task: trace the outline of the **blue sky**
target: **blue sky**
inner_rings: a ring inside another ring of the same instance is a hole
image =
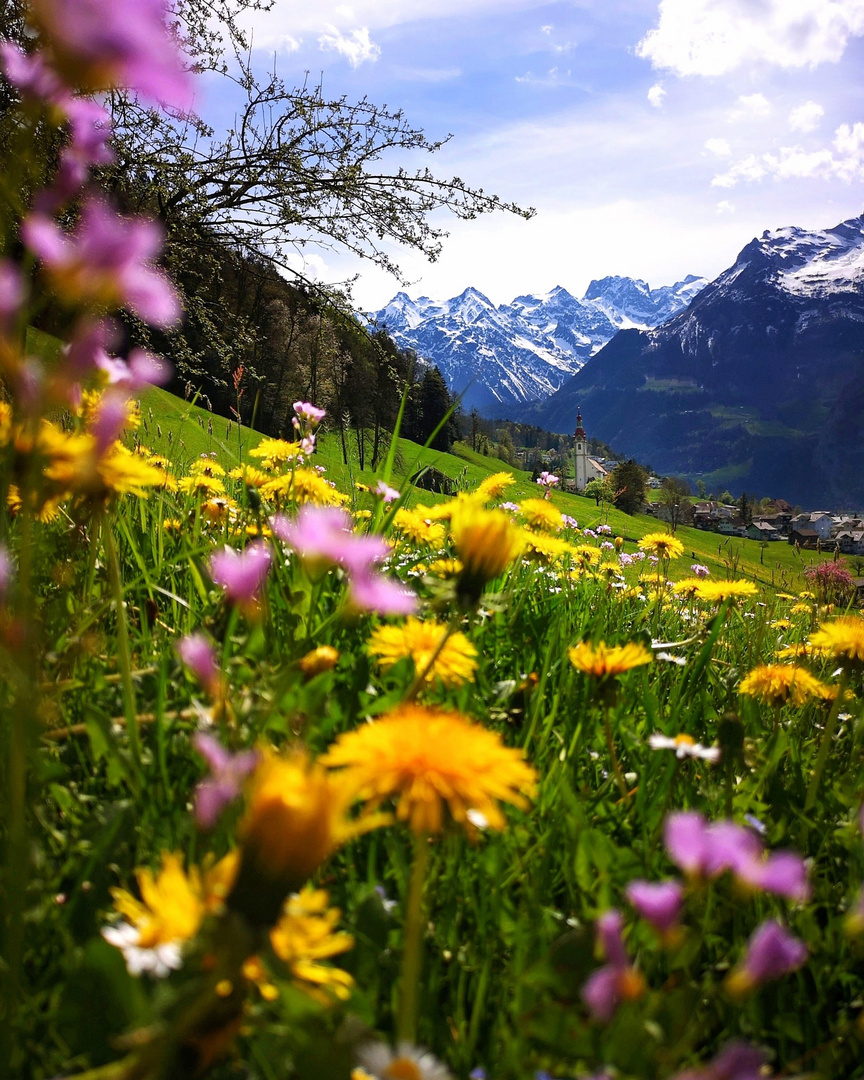
[[[322,76],[327,91],[399,107],[432,138],[452,133],[453,139],[430,163],[437,175],[459,175],[470,183],[538,210],[530,222],[498,214],[463,223],[451,219],[443,253],[434,265],[406,252],[393,251],[411,283],[407,291],[443,300],[472,284],[499,303],[561,284],[580,296],[591,278],[616,273],[642,277],[655,287],[695,273],[713,277],[732,262],[740,249],[763,230],[790,224],[825,228],[864,210],[864,0],[573,0],[555,3],[508,0],[325,0],[303,5],[277,0],[269,13],[250,16],[255,62],[264,68],[274,62],[287,82]],[[395,279],[347,255],[306,249],[306,270],[330,282],[360,273],[353,295],[364,308],[381,307],[399,287]]]

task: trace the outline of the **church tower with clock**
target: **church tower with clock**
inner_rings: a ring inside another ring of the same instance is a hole
[[[583,491],[594,472],[589,465],[587,438],[582,422],[581,410],[577,410],[577,425],[574,433],[575,445],[574,455],[575,459],[575,486],[577,491]]]

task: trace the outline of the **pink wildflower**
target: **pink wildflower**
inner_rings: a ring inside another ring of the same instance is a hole
[[[355,573],[367,570],[375,563],[381,562],[390,551],[383,537],[375,535],[364,536],[353,533],[350,515],[338,508],[322,507],[306,504],[300,510],[296,519],[292,521],[283,515],[276,515],[271,520],[271,527],[274,534],[293,548],[304,563],[313,573],[328,565],[340,565]]]
[[[212,555],[210,561],[210,572],[214,583],[222,587],[228,600],[235,603],[245,604],[254,600],[269,571],[271,560],[271,551],[264,541],[254,541],[241,553],[227,546]]]
[[[0,261],[0,334],[11,334],[24,302],[25,292],[24,284],[19,269],[12,263],[5,259]]]
[[[764,1075],[762,1071],[764,1056],[759,1050],[741,1041],[735,1040],[726,1044],[710,1063],[704,1066],[676,1074],[673,1080],[763,1080]]]
[[[626,887],[626,895],[641,917],[647,920],[661,933],[665,933],[675,928],[679,922],[683,901],[683,887],[678,881],[670,881],[655,883],[635,879]]]
[[[667,815],[664,829],[664,841],[671,859],[689,876],[714,878],[729,870],[743,884],[797,901],[809,899],[811,890],[806,878],[806,868],[802,859],[795,852],[783,851],[767,855],[759,838],[749,830],[730,821],[708,823],[700,814],[691,811]]]
[[[380,479],[374,490],[374,494],[381,498],[386,503],[391,503],[400,497],[400,492],[386,484],[383,480]]]
[[[775,920],[768,920],[760,925],[750,937],[745,958],[728,976],[727,983],[730,992],[737,995],[751,991],[766,982],[776,980],[801,967],[806,961],[808,954],[806,945],[792,935]]]
[[[167,8],[163,0],[33,0],[33,9],[37,21],[49,40],[53,64],[68,83],[87,91],[104,91],[116,86],[128,88],[153,101],[182,110],[189,108],[193,99],[190,76],[183,66],[178,48],[166,25]]]
[[[247,751],[232,755],[212,736],[199,732],[194,739],[195,748],[208,764],[211,775],[197,786],[195,796],[195,818],[200,827],[210,829],[215,825],[223,809],[240,795],[245,778],[256,768],[259,757],[256,751]]]
[[[610,1021],[623,1001],[637,1000],[644,992],[645,985],[642,977],[631,964],[621,935],[623,922],[620,912],[613,909],[601,916],[596,923],[597,936],[608,962],[593,972],[582,987],[581,995],[593,1019],[606,1023]]]
[[[143,319],[157,326],[164,327],[176,322],[180,315],[179,300],[166,276],[149,264],[157,256],[161,246],[162,232],[156,223],[139,218],[125,218],[118,215],[101,199],[91,198],[85,203],[75,232],[65,234],[54,221],[43,215],[33,213],[21,226],[22,237],[29,248],[42,260],[47,274],[60,295],[69,300],[113,307],[128,307]]]
[[[4,600],[8,592],[12,579],[14,568],[12,559],[5,545],[0,544],[0,601]]]
[[[349,589],[349,601],[352,606],[359,610],[377,613],[381,615],[409,615],[417,610],[419,601],[416,595],[398,582],[373,570],[362,572],[351,575]]]
[[[211,691],[219,683],[219,671],[216,661],[215,649],[211,641],[202,633],[194,633],[183,637],[177,642],[176,650],[181,661],[207,690]]]
[[[317,427],[325,417],[326,411],[313,405],[308,402],[298,401],[293,404],[294,411],[297,415],[292,422],[293,422],[296,428],[300,423],[304,423],[312,428]]]

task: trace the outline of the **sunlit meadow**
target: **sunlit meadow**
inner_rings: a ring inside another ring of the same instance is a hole
[[[154,266],[161,239],[154,223],[125,217],[89,187],[89,169],[109,156],[110,118],[89,95],[122,85],[183,108],[190,84],[164,35],[160,4],[87,4],[43,0],[32,9],[33,52],[3,46],[4,73],[21,95],[21,155],[45,124],[69,128],[55,177],[20,210],[20,238],[0,263],[0,455],[0,733],[2,737],[2,989],[0,1069],[15,1077],[135,1080],[205,1076],[278,1080],[526,1080],[582,1077],[743,1080],[766,1076],[862,1076],[864,893],[862,726],[863,618],[849,608],[842,573],[825,568],[787,593],[692,562],[681,540],[661,530],[625,540],[589,501],[579,522],[547,473],[527,497],[509,472],[490,472],[447,500],[414,490],[399,467],[398,438],[373,482],[335,484],[318,460],[329,420],[314,403],[296,402],[293,440],[239,436],[231,452],[183,453],[170,418],[136,406],[137,394],[166,377],[166,362],[141,351],[115,359],[111,315],[123,307],[157,327],[181,317],[171,285]],[[49,291],[69,312],[64,349],[36,348],[28,326]]]

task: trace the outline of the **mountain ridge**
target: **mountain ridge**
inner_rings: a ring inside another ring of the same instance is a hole
[[[415,300],[402,290],[371,318],[401,345],[415,350],[422,359],[438,365],[452,392],[461,394],[464,408],[476,407],[488,415],[513,417],[522,406],[550,396],[623,327],[657,325],[685,306],[707,281],[690,274],[683,281],[652,290],[643,280],[612,276],[590,282],[591,297],[577,298],[560,284],[545,293],[519,295],[508,304],[497,305],[472,285],[457,296],[441,302],[422,296]]]
[[[809,230],[794,226],[765,232],[743,247],[734,263],[699,292],[688,306],[657,328],[621,330],[551,397],[523,411],[522,418],[555,431],[570,431],[577,404],[582,406],[589,432],[662,471],[706,480],[737,491],[748,489],[802,503],[827,502],[864,507],[864,216],[849,219],[830,229]]]

